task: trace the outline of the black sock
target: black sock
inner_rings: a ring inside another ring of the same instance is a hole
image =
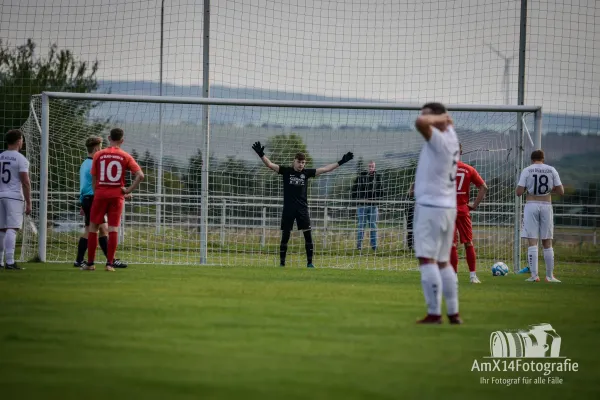
[[[98,238],[99,244],[106,258],[108,259],[108,237],[106,236],[102,236]]]
[[[78,249],[77,253],[76,262],[80,263],[82,262],[84,258],[88,243],[88,239],[83,237],[80,237],[78,245]]]
[[[312,264],[313,254],[314,250],[314,246],[312,238],[312,235],[310,230],[306,231],[304,231],[305,245],[306,254],[307,258],[307,262],[308,264]]]
[[[287,249],[289,240],[291,235],[291,231],[284,230],[282,233],[281,241],[280,246],[280,262],[281,264],[285,264]]]

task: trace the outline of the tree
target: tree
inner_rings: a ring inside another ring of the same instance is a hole
[[[85,93],[97,90],[98,86],[96,75],[98,68],[98,62],[89,63],[78,61],[70,50],[58,50],[57,45],[51,45],[46,58],[35,56],[36,45],[30,38],[25,44],[12,49],[0,39],[0,103],[4,109],[0,116],[0,137],[3,145],[3,133],[10,129],[21,127],[29,117],[31,96],[46,91],[56,91]],[[87,136],[100,133],[105,128],[107,121],[95,121],[89,118],[89,112],[97,105],[93,102],[62,100],[53,100],[50,110],[50,147],[49,152],[50,190],[72,191],[78,189],[78,165],[70,160],[84,159],[85,155],[83,144]],[[26,142],[32,138],[26,136]]]
[[[35,57],[36,44],[29,38],[25,44],[12,49],[0,39],[0,102],[5,110],[0,116],[0,132],[5,132],[10,129],[21,127],[29,115],[29,105],[31,97],[44,91],[60,91],[86,93],[98,90],[98,84],[96,76],[99,64],[97,60],[91,64],[78,61],[70,50],[58,50],[57,44],[51,45],[46,58],[39,58]],[[90,102],[71,102],[74,114],[78,116],[85,114],[95,106]]]
[[[357,174],[359,174],[365,171],[365,166],[364,159],[362,156],[358,158],[356,165],[356,170]]]
[[[296,153],[303,152],[306,156],[306,168],[312,167],[313,160],[307,150],[307,148],[300,136],[292,132],[289,136],[284,134],[276,135],[270,138],[267,143],[266,150],[266,154],[272,162],[278,165],[291,165],[292,162]]]
[[[150,150],[146,150],[143,157],[142,158],[139,162],[140,167],[145,170],[151,169],[155,169],[156,165],[156,162],[153,155],[148,151]]]

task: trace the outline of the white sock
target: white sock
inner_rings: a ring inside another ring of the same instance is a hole
[[[543,250],[543,254],[545,262],[546,268],[546,275],[549,279],[553,277],[554,263],[554,253],[553,248],[546,248],[544,249]]]
[[[447,315],[453,315],[458,314],[459,310],[458,291],[458,280],[457,275],[454,271],[452,267],[439,268],[441,277],[443,293],[446,304],[447,310]]]
[[[538,275],[538,247],[536,246],[532,246],[528,247],[528,263],[532,277],[537,277]]]
[[[15,264],[14,256],[16,243],[16,231],[12,229],[8,229],[6,232],[4,242],[4,247],[6,255],[6,264]]]
[[[442,286],[442,279],[437,264],[425,264],[420,266],[421,276],[421,281],[427,306],[428,314],[433,315],[441,316]]]
[[[476,273],[475,271],[471,271],[470,274],[470,278],[476,277]]]
[[[0,265],[4,265],[3,261],[4,255],[4,247],[5,231],[0,231]]]

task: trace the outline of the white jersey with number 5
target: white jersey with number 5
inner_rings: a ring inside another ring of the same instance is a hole
[[[15,150],[6,150],[0,154],[0,198],[12,199],[22,201],[24,200],[21,181],[19,173],[24,172],[28,172],[29,168],[29,162],[22,154]]]
[[[550,194],[554,187],[562,185],[559,175],[554,167],[544,164],[532,164],[523,170],[519,178],[518,186],[524,187],[530,195],[540,196]]]
[[[453,126],[449,126],[446,131],[442,133],[437,128],[432,127],[432,135],[429,141],[424,144],[420,154],[416,172],[414,192],[417,204],[428,206],[446,208],[456,208],[456,181],[457,166],[459,158],[459,144],[456,133]]]

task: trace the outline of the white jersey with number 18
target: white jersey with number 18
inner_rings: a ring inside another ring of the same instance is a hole
[[[29,162],[22,154],[15,150],[6,150],[0,154],[0,198],[4,198],[24,201],[21,181],[19,173],[22,172],[28,172],[29,168]]]
[[[562,184],[558,173],[554,167],[544,164],[532,164],[523,170],[519,178],[518,186],[524,187],[529,194],[539,196],[550,194],[553,188],[557,186],[561,186]]]

